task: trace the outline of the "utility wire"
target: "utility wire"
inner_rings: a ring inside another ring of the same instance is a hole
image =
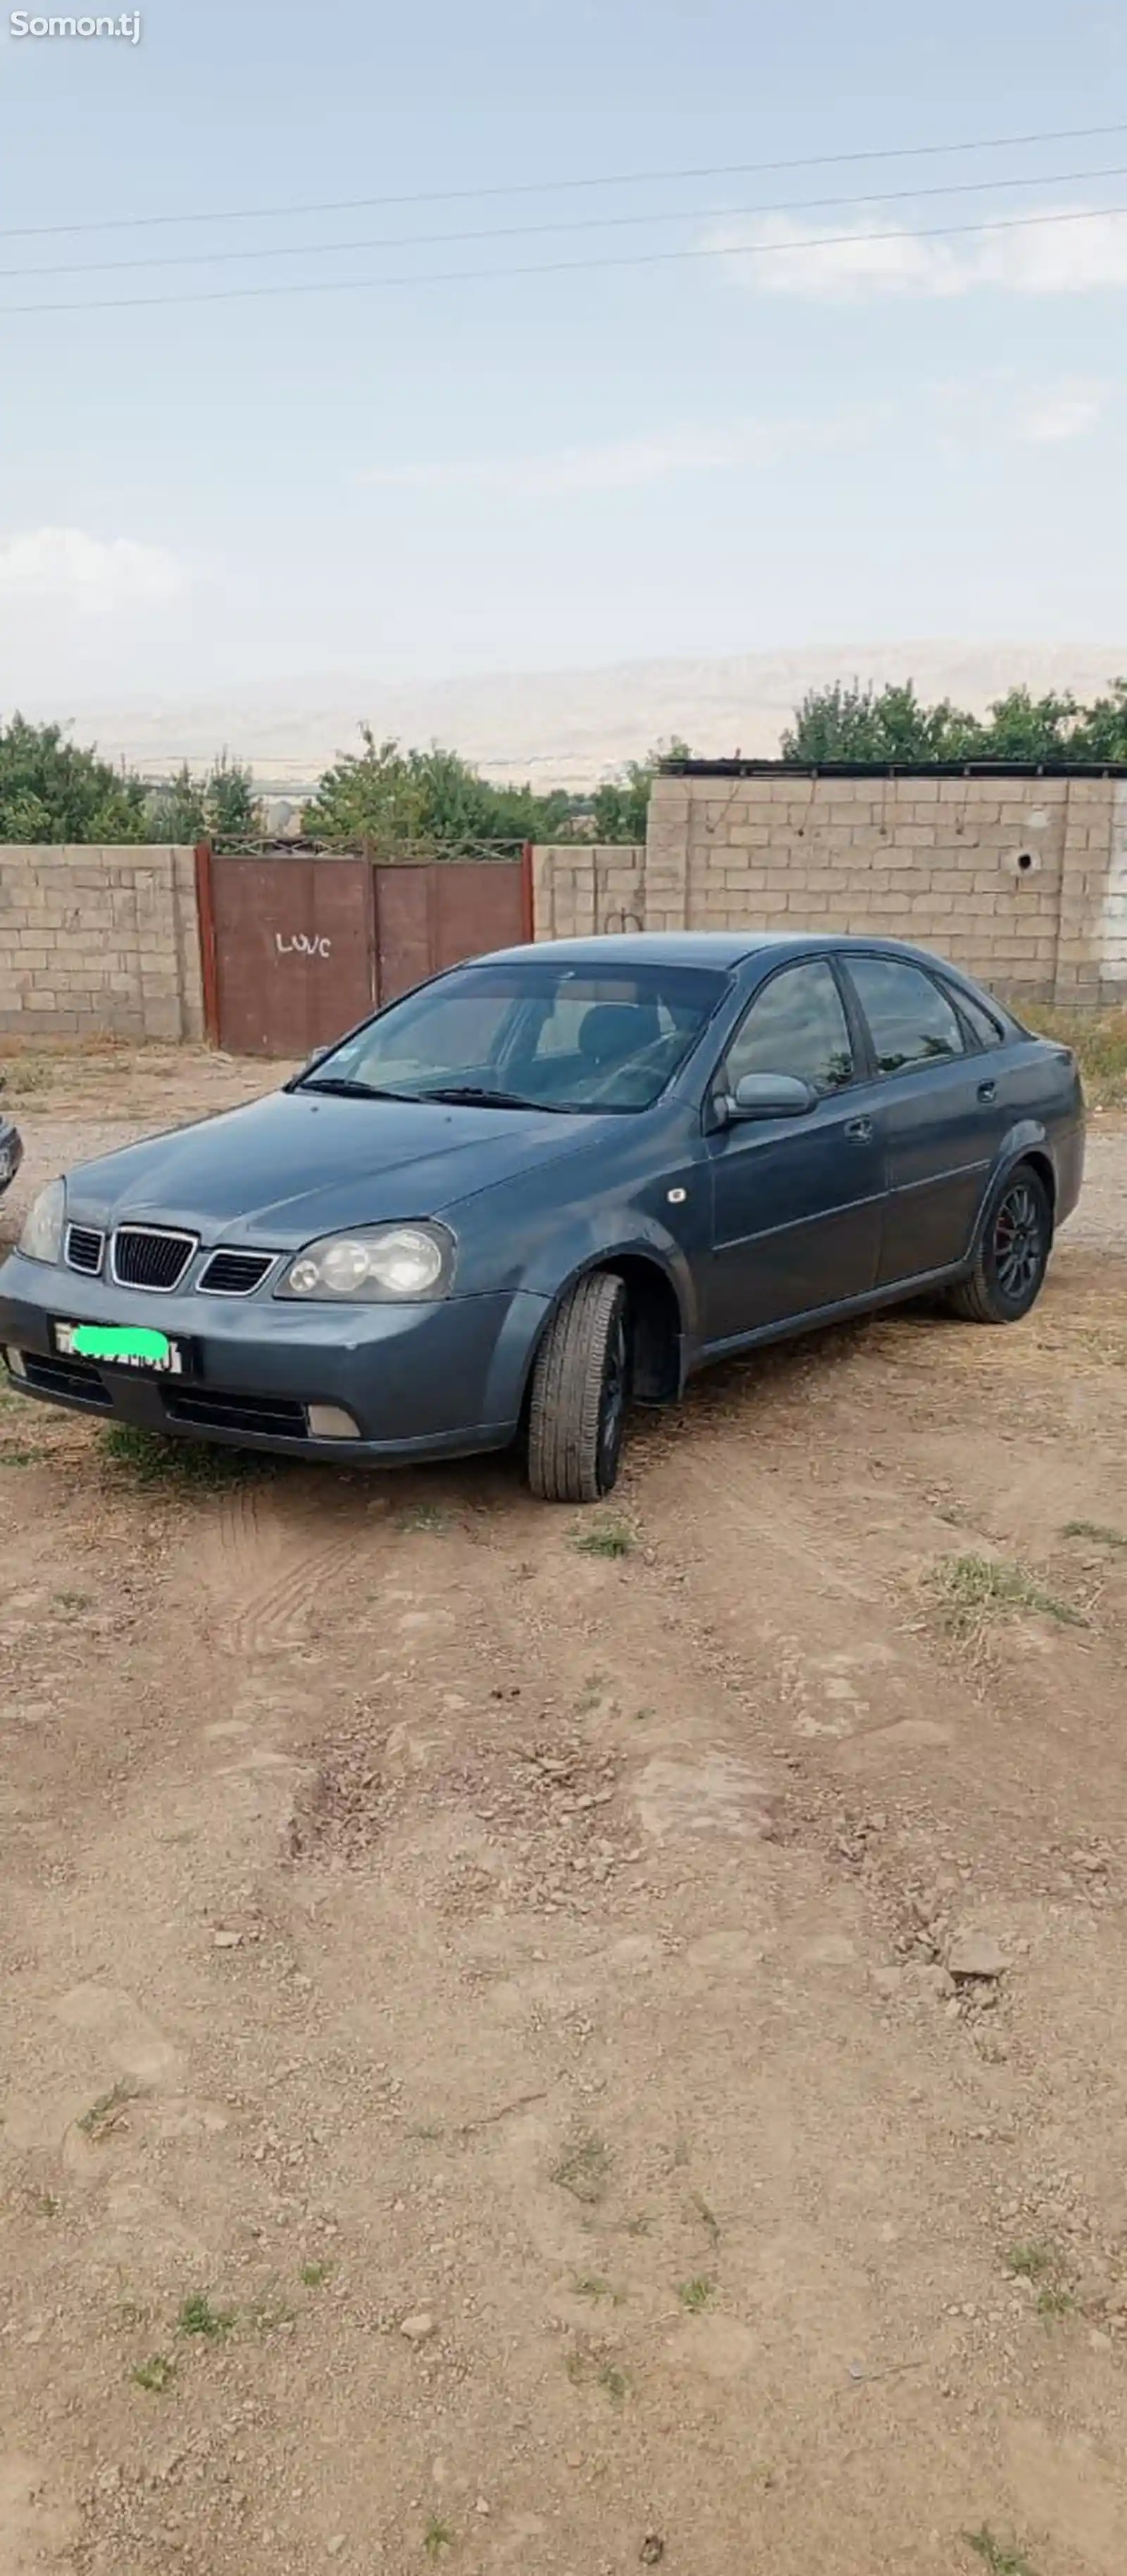
[[[364,251],[443,246],[674,223],[701,222],[873,206],[999,190],[1046,187],[1127,177],[1127,164],[1103,168],[932,185],[927,187],[713,208],[674,210],[662,213],[601,216],[445,232],[361,238],[348,241],[300,243],[238,250],[200,251],[82,262],[65,262],[0,268],[0,279],[95,275],[112,272],[237,263]]]
[[[953,225],[800,237],[784,243],[707,245],[677,250],[450,271],[393,274],[361,279],[327,280],[187,291],[180,294],[0,305],[0,316],[148,309],[218,302],[366,291],[375,288],[402,288],[625,269],[699,261],[725,255],[762,259],[788,256],[802,251],[1011,232],[1127,216],[1127,205]]]
[[[184,224],[274,220],[288,216],[368,210],[382,206],[411,206],[654,183],[760,175],[971,152],[1016,149],[1049,142],[1102,138],[1127,131],[1123,122],[1084,128],[1043,130],[1039,132],[758,162],[638,171],[388,195],[329,201],[308,201],[254,208],[202,209],[193,213],[84,219],[71,223],[0,228],[0,239],[39,238],[97,231],[128,230]]]

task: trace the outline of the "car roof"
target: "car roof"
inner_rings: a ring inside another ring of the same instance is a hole
[[[865,951],[913,960],[934,959],[929,953],[903,942],[874,937],[794,928],[783,931],[734,930],[710,932],[675,931],[602,934],[590,937],[540,941],[493,952],[470,962],[480,964],[529,958],[572,964],[593,964],[598,962],[694,964],[729,971],[757,955],[768,953],[773,957],[806,952],[813,946],[824,952]]]

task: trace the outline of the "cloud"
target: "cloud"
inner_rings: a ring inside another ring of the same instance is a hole
[[[127,605],[171,599],[184,588],[187,577],[184,567],[168,549],[123,538],[102,540],[77,529],[49,525],[0,535],[0,599],[44,600],[95,613],[108,613]]]
[[[884,415],[875,405],[870,411],[839,415],[819,422],[745,419],[717,427],[691,426],[661,434],[524,455],[387,464],[363,471],[358,479],[367,486],[426,491],[451,490],[491,491],[528,500],[610,492],[666,480],[672,476],[766,466],[797,451],[863,444]]]
[[[1098,387],[1063,387],[1035,406],[1019,423],[1019,434],[1025,441],[1037,444],[1057,444],[1083,437],[1098,423],[1104,408],[1103,393]]]
[[[829,301],[856,301],[880,296],[912,294],[948,298],[986,289],[1026,295],[1076,294],[1127,286],[1127,220],[1097,210],[1030,207],[1024,219],[1029,229],[982,229],[954,239],[933,237],[860,216],[849,227],[812,237],[810,227],[779,216],[750,226],[717,228],[707,238],[732,281],[761,293]]]

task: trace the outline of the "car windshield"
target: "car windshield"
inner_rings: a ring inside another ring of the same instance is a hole
[[[674,963],[571,963],[531,958],[462,966],[390,1007],[320,1060],[301,1081],[300,1088],[339,1091],[343,1096],[462,1100],[477,1105],[565,1112],[636,1112],[652,1105],[687,1056],[727,987],[723,973]]]

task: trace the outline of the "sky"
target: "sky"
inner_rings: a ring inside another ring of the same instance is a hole
[[[186,695],[335,671],[406,680],[913,637],[1096,643],[1127,635],[1125,449],[1127,210],[1127,17],[1108,0],[950,0],[941,14],[886,0],[743,0],[424,0],[392,9],[382,0],[150,0],[122,34],[36,36],[28,11],[0,18],[0,707]]]

